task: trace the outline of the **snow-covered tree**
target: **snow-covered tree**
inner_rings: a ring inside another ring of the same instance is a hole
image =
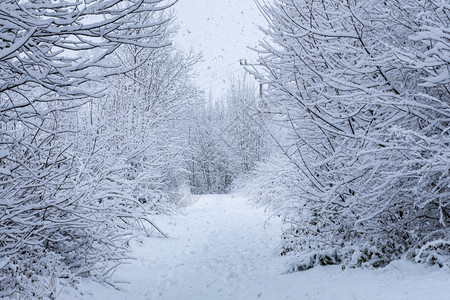
[[[196,194],[213,193],[224,193],[231,184],[234,173],[233,165],[234,157],[229,145],[225,140],[227,132],[225,123],[229,120],[225,117],[225,109],[222,103],[207,103],[206,102],[192,108],[192,121],[190,124],[188,133],[191,150],[191,156],[188,162],[189,174],[189,183],[192,193]]]
[[[73,116],[86,110],[84,104],[90,97],[99,98],[104,88],[101,81],[107,77],[135,69],[138,65],[123,66],[108,59],[121,45],[131,45],[143,49],[159,48],[168,44],[167,39],[157,43],[147,43],[154,37],[161,36],[167,19],[161,12],[171,5],[163,1],[147,0],[54,1],[50,0],[15,1],[8,0],[0,2],[0,201],[0,297],[16,296],[27,299],[54,298],[64,285],[57,282],[72,281],[81,276],[96,276],[101,279],[111,272],[120,260],[126,257],[125,245],[133,233],[127,229],[131,225],[146,219],[145,210],[140,202],[119,190],[113,190],[107,183],[115,180],[117,171],[121,166],[104,160],[97,154],[100,146],[97,138],[84,140],[84,148],[75,144],[80,125]],[[100,129],[84,133],[88,135],[100,133]]]
[[[255,88],[254,79],[250,78],[248,74],[230,78],[230,86],[225,96],[227,111],[227,116],[230,123],[228,128],[229,134],[228,142],[232,147],[237,156],[235,162],[240,173],[246,173],[254,169],[257,162],[263,160],[267,151],[267,142],[268,136],[266,130],[266,125],[261,113],[263,102],[261,95],[257,96],[257,92]]]
[[[274,122],[291,130],[278,141],[284,152],[298,172],[301,184],[295,186],[295,201],[286,200],[285,219],[286,228],[283,237],[282,254],[294,253],[299,257],[293,270],[301,270],[319,264],[347,263],[351,265],[383,266],[391,260],[405,255],[420,261],[428,261],[442,265],[449,264],[450,183],[449,88],[449,5],[444,1],[423,0],[349,1],[327,0],[314,1],[280,0],[271,5],[261,7],[271,23],[265,32],[270,38],[261,44],[261,60],[266,70],[259,75],[262,81],[269,84],[268,106]]]
[[[189,150],[188,138],[186,130],[189,116],[187,112],[200,98],[200,93],[192,82],[192,66],[198,61],[199,56],[192,53],[184,53],[173,46],[155,49],[141,49],[131,45],[126,45],[116,52],[117,59],[131,66],[139,63],[141,67],[133,71],[109,80],[108,95],[103,99],[105,103],[97,103],[94,114],[99,118],[95,123],[102,126],[103,143],[121,155],[128,166],[122,175],[124,180],[128,180],[130,185],[130,194],[149,207],[156,207],[156,211],[163,210],[170,203],[177,203],[179,188],[187,182],[186,157]],[[166,23],[165,32],[157,39],[168,39],[176,31],[173,25]]]
[[[235,180],[253,169],[258,161],[265,157],[267,136],[264,126],[264,122],[260,113],[261,100],[257,95],[254,82],[246,74],[230,79],[230,85],[224,98],[213,103],[211,100],[193,110],[192,114],[196,116],[189,128],[190,143],[192,148],[191,160],[189,165],[191,188],[194,193],[223,193],[230,190]]]

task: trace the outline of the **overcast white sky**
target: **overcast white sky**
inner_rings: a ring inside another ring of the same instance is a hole
[[[246,47],[255,47],[263,35],[257,27],[266,23],[253,0],[179,0],[175,7],[177,15],[177,22],[181,27],[175,42],[187,49],[191,48],[203,54],[205,60],[196,67],[199,74],[199,85],[208,92],[212,89],[214,96],[220,97],[226,87],[224,83],[232,73],[236,73],[243,69],[239,64],[239,59],[246,58],[250,61],[256,61],[257,54]]]

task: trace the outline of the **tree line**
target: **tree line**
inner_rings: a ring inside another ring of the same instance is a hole
[[[259,49],[264,70],[256,74],[262,82],[269,84],[266,115],[272,120],[277,143],[281,150],[261,169],[267,176],[259,177],[262,183],[254,193],[253,198],[274,208],[283,216],[285,226],[279,253],[296,257],[291,270],[304,270],[317,265],[342,264],[353,266],[384,266],[394,259],[405,257],[417,261],[449,266],[450,242],[450,122],[450,58],[449,5],[445,1],[425,0],[348,1],[328,0],[280,0],[271,5],[260,2],[260,7],[270,24],[264,31],[266,37]]]

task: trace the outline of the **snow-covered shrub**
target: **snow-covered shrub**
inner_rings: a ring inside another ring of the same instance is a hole
[[[443,1],[346,1],[326,0],[316,1],[280,0],[263,9],[271,21],[266,34],[272,38],[262,43],[261,60],[267,72],[259,74],[262,82],[269,84],[268,109],[272,114],[274,123],[291,130],[289,135],[279,144],[297,169],[298,176],[307,180],[304,187],[307,193],[294,192],[296,205],[286,210],[290,217],[284,235],[286,253],[294,253],[298,259],[297,269],[305,269],[318,264],[345,263],[351,265],[365,265],[382,266],[405,255],[411,259],[416,251],[432,241],[450,241],[450,149],[449,120],[450,114],[449,91],[449,7]],[[441,250],[438,255],[445,256],[446,250]]]
[[[42,135],[37,135],[40,148],[30,146],[28,159],[20,160],[25,154],[17,151],[24,149],[19,145],[9,146],[8,161],[15,162],[21,161],[20,166],[8,175],[2,176],[1,195],[3,200],[1,204],[0,249],[0,296],[13,295],[20,298],[31,299],[47,298],[52,293],[59,292],[65,285],[74,283],[81,276],[105,280],[122,260],[129,258],[127,243],[137,233],[136,229],[145,230],[149,235],[154,231],[161,234],[148,218],[147,209],[129,192],[132,185],[119,176],[128,168],[120,155],[113,157],[107,156],[98,143],[98,137],[91,140],[87,138],[76,146],[69,148],[62,140],[58,143],[41,141]],[[55,282],[61,282],[58,286],[47,284],[53,276]],[[22,185],[11,186],[11,182],[20,182]],[[64,138],[64,134],[57,137]]]
[[[245,183],[244,187],[236,185],[235,188],[248,195],[250,202],[258,206],[266,206],[272,210],[277,212],[281,211],[288,212],[287,206],[298,204],[296,199],[301,189],[302,184],[304,184],[298,174],[296,167],[284,154],[277,153],[258,163],[254,170],[248,173],[243,175],[237,184]]]
[[[420,249],[416,250],[415,260],[420,263],[424,263],[436,264],[441,267],[445,267],[450,268],[450,242],[447,240],[434,240],[423,245]]]
[[[66,274],[66,276],[71,273],[66,269],[62,269],[59,260],[60,258],[58,254],[38,246],[36,247],[30,246],[26,251],[22,251],[6,256],[0,263],[0,282],[2,287],[0,295],[3,298],[12,298],[18,295],[24,299],[53,299],[57,296],[58,281],[62,274]]]
[[[162,13],[167,7],[163,1],[145,0],[109,1],[23,1],[5,0],[0,3],[0,297],[14,297],[22,299],[54,298],[65,285],[75,281],[82,275],[105,280],[118,263],[128,256],[126,245],[136,226],[147,229],[143,224],[147,219],[148,228],[156,229],[147,218],[146,208],[129,191],[130,184],[117,175],[126,168],[123,157],[104,156],[100,150],[105,149],[100,132],[96,125],[77,115],[94,111],[86,103],[93,98],[98,100],[103,94],[103,83],[106,78],[132,70],[140,65],[131,63],[123,69],[118,62],[105,61],[122,45],[155,49],[165,46],[168,42],[152,44],[153,37],[163,38],[167,16]]]

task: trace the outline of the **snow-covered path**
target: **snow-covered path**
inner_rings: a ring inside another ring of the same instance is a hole
[[[122,285],[122,292],[92,283],[85,283],[81,285],[82,296],[76,296],[69,290],[63,291],[61,299],[209,299],[350,299],[432,299],[441,300],[450,299],[450,272],[404,262],[395,262],[386,268],[379,270],[341,270],[339,266],[321,267],[309,271],[292,274],[283,274],[284,258],[280,258],[274,251],[279,239],[281,225],[277,219],[272,219],[267,223],[267,216],[262,209],[256,209],[247,205],[245,198],[231,195],[206,195],[197,198],[195,203],[186,209],[186,215],[166,216],[158,216],[157,223],[170,235],[170,239],[146,239],[133,245],[137,260],[130,264],[121,266],[115,274],[115,280],[130,282]]]
[[[280,224],[269,224],[264,231],[264,223],[268,217],[262,213],[244,204],[244,199],[236,197],[214,195],[201,197],[200,201],[188,209],[188,214],[170,223],[169,234],[174,238],[165,242],[165,247],[152,246],[144,247],[155,253],[157,265],[153,267],[167,270],[161,273],[160,283],[155,292],[150,293],[153,300],[157,295],[164,299],[251,299],[256,298],[269,288],[270,283],[266,280],[269,274],[274,275],[278,273],[274,247],[279,237]]]

